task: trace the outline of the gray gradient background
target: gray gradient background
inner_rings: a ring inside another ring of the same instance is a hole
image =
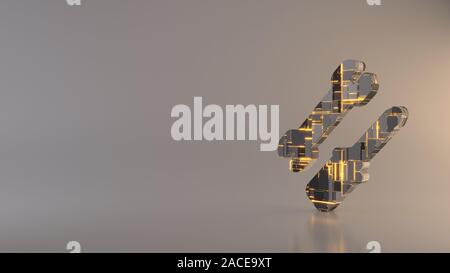
[[[0,251],[64,251],[67,241],[78,240],[85,251],[164,251],[255,251],[259,252],[364,251],[367,241],[381,241],[383,251],[450,251],[449,105],[450,51],[450,1],[385,0],[382,7],[369,7],[364,0],[327,1],[205,0],[128,0],[84,0],[81,7],[68,7],[63,0],[0,0]],[[300,124],[329,88],[329,78],[334,68],[346,58],[365,60],[369,71],[378,73],[381,85],[379,93],[368,106],[353,110],[321,148],[321,159],[308,171],[296,175],[289,173],[287,161],[277,157],[276,152],[260,152],[258,142],[174,142],[170,136],[170,109],[177,104],[192,105],[194,96],[204,96],[204,104],[280,104],[280,133]],[[352,144],[383,111],[394,105],[406,105],[411,113],[408,123],[372,162],[370,181],[356,189],[334,214],[322,215],[316,212],[304,194],[305,184],[319,168],[335,146]]]

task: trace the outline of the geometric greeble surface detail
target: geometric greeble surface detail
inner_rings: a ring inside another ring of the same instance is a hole
[[[361,106],[366,104],[374,97],[378,90],[379,86],[376,75],[372,73],[364,72],[366,67],[364,62],[355,60],[346,60],[338,66],[331,76],[331,89],[318,104],[299,128],[287,131],[280,139],[278,147],[278,155],[282,157],[290,158],[289,165],[290,170],[294,172],[298,172],[304,169],[313,161],[318,158],[318,145],[322,143],[350,110],[355,106]]]
[[[335,148],[332,153],[332,156],[321,169],[310,181],[306,187],[306,193],[308,197],[318,210],[325,212],[331,211],[341,204],[348,194],[353,191],[357,185],[368,181],[369,177],[368,169],[371,160],[386,144],[391,139],[395,133],[405,125],[408,117],[408,110],[404,107],[398,106],[386,110],[379,118],[361,137],[353,146],[345,148]]]

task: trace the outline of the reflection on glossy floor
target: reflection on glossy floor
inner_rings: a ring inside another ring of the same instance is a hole
[[[310,214],[305,224],[306,234],[307,236],[301,237],[299,228],[299,233],[294,233],[290,242],[292,245],[290,250],[296,252],[335,252],[340,253],[356,251],[361,251],[362,249],[358,249],[352,240],[351,235],[345,232],[339,217],[335,212],[327,213],[316,211]]]

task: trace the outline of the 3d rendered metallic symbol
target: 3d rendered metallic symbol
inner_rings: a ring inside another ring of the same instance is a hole
[[[281,137],[278,147],[278,156],[290,158],[290,171],[299,172],[303,170],[318,157],[318,146],[325,140],[353,106],[361,106],[367,104],[377,93],[379,86],[376,74],[365,72],[365,65],[362,61],[346,60],[333,72],[331,80],[332,88],[298,129],[289,130]],[[328,212],[334,210],[354,188],[358,184],[368,181],[369,176],[368,172],[369,162],[386,144],[399,129],[405,125],[409,114],[405,107],[393,107],[385,111],[381,116],[351,148],[337,148],[333,150],[332,156],[308,184],[306,188],[307,195],[317,209],[323,212]]]
[[[287,131],[284,136],[280,139],[278,147],[278,154],[283,157],[290,158],[290,170],[294,172],[298,172],[303,170],[314,160],[318,158],[318,145],[322,143],[350,110],[355,106],[361,106],[367,104],[375,95],[379,87],[376,75],[372,73],[365,72],[365,65],[363,61],[350,60],[346,60],[338,66],[332,75],[331,82],[332,88],[319,103],[308,117],[299,128]]]
[[[326,212],[334,210],[357,185],[368,181],[369,177],[368,169],[370,164],[370,160],[380,151],[399,129],[405,125],[408,117],[408,110],[404,107],[392,107],[384,112],[381,116],[361,137],[352,147],[344,148],[335,148],[332,153],[332,156],[315,176],[311,179],[306,188],[307,195],[316,208]]]

